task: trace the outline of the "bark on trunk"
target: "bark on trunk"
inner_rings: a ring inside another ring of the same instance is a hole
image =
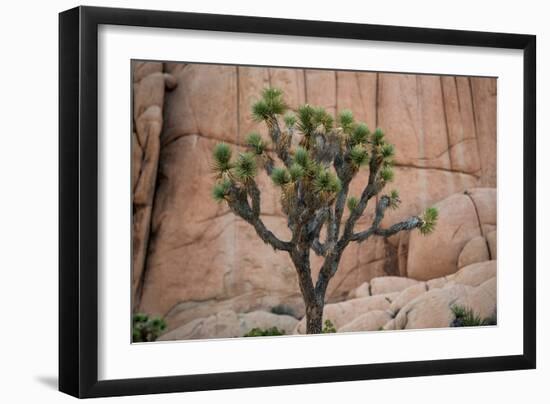
[[[318,334],[322,333],[322,327],[323,303],[314,303],[306,305],[306,334]]]

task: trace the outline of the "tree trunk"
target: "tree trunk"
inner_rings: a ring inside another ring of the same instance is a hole
[[[306,308],[306,334],[318,334],[322,333],[322,324],[323,308],[324,304],[321,302],[314,302],[307,305]]]

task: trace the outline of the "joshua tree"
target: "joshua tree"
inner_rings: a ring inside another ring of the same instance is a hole
[[[360,231],[355,231],[355,224],[365,211],[368,203],[381,192],[394,177],[393,166],[394,146],[386,142],[381,128],[371,132],[365,124],[355,122],[352,112],[348,110],[342,111],[336,119],[323,109],[306,104],[283,116],[288,110],[280,90],[268,87],[251,109],[254,120],[266,123],[271,145],[258,133],[250,133],[246,140],[247,151],[233,158],[231,148],[225,143],[218,143],[213,152],[214,159],[213,170],[218,180],[212,191],[216,201],[227,203],[232,212],[253,226],[258,236],[275,249],[287,252],[295,267],[306,310],[307,334],[321,333],[323,308],[328,284],[337,271],[343,251],[352,242],[360,243],[373,236],[388,237],[405,230],[419,229],[424,235],[433,231],[437,218],[437,209],[428,207],[422,217],[414,216],[386,228],[380,227],[386,210],[398,208],[400,201],[398,192],[394,190],[377,198],[374,221],[370,227]],[[260,191],[255,179],[259,169],[265,170],[275,185],[280,188],[282,209],[287,217],[287,223],[292,235],[290,240],[282,240],[266,228],[260,216]],[[368,168],[368,183],[359,196],[348,196],[351,181],[363,167]],[[310,255],[312,251],[324,259],[315,283],[311,276]],[[344,221],[344,211],[347,204],[349,214]],[[275,164],[275,155],[281,163]]]

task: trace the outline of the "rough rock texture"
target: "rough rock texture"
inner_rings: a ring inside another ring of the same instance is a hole
[[[439,218],[435,231],[427,237],[422,236],[419,232],[411,232],[408,242],[407,276],[420,280],[428,280],[457,272],[459,256],[465,247],[472,239],[480,236],[484,237],[485,233],[496,228],[496,188],[479,188],[469,190],[462,194],[454,194],[434,205],[439,209]]]
[[[189,339],[230,338],[235,337],[241,337],[254,328],[267,328],[276,327],[287,334],[291,333],[295,327],[298,321],[293,317],[285,315],[276,315],[268,312],[258,311],[242,314],[238,314],[230,310],[226,310],[217,313],[205,318],[199,318],[187,323],[182,326],[163,334],[159,339],[161,341]]]
[[[216,142],[221,140],[240,148],[246,134],[253,130],[265,133],[263,126],[254,123],[250,116],[250,106],[264,87],[271,85],[282,89],[291,108],[305,102],[324,106],[333,113],[347,108],[372,128],[382,127],[397,149],[394,188],[399,189],[402,201],[400,209],[388,213],[382,225],[388,225],[455,194],[441,217],[441,233],[420,239],[417,232],[399,235],[390,239],[373,238],[360,245],[354,244],[345,251],[340,267],[328,289],[328,302],[337,302],[364,283],[381,276],[405,276],[422,280],[440,277],[457,271],[458,254],[472,237],[488,235],[496,226],[496,206],[485,190],[474,187],[496,187],[496,79],[379,73],[342,72],[166,63],[141,63],[135,65],[133,168],[134,204],[134,305],[141,311],[154,315],[168,315],[169,329],[228,309],[237,313],[262,310],[287,302],[291,295],[299,301],[299,291],[293,266],[285,253],[276,252],[261,242],[249,225],[228,212],[226,207],[213,202],[210,192],[214,179],[210,173],[211,151]],[[267,177],[259,179],[262,195],[262,220],[281,238],[289,235],[281,212],[278,194]],[[351,185],[352,194],[357,196],[366,182],[366,175],[359,175]],[[357,225],[358,231],[371,223],[373,210],[371,206]],[[439,258],[432,255],[447,246],[452,246],[452,252]],[[290,305],[303,316],[301,305],[291,299]],[[312,262],[315,277],[320,260]],[[470,195],[463,195],[464,190],[472,190]],[[165,93],[165,86],[174,90]]]
[[[370,285],[371,295],[385,294],[395,292],[400,292],[411,286],[419,283],[417,280],[411,279],[403,277],[388,276],[386,277],[378,277],[371,280]]]
[[[488,246],[488,241],[482,236],[477,236],[468,241],[462,250],[459,255],[457,264],[458,268],[462,268],[473,263],[485,261],[490,259],[490,254]]]
[[[329,304],[325,306],[323,316],[323,321],[330,320],[337,330],[367,312],[375,310],[388,310],[393,300],[399,293],[390,293],[388,294],[372,296],[344,301],[339,303]],[[294,332],[298,334],[305,334],[306,328],[305,316],[298,324]]]
[[[173,89],[176,84],[174,77],[163,72],[163,63],[133,62],[133,122],[132,145],[133,232],[132,248],[133,254],[132,300],[134,306],[138,306],[142,291],[146,258],[151,222],[152,207],[155,194],[160,148],[160,139],[163,123],[163,116],[162,111],[164,104],[165,88]]]
[[[370,331],[377,331],[385,325],[389,321],[392,319],[391,315],[386,311],[378,310],[374,310],[366,313],[354,319],[354,320],[338,329],[338,332],[347,332]]]
[[[347,298],[347,300],[371,296],[370,286],[369,282],[364,282],[359,286],[348,293]]]

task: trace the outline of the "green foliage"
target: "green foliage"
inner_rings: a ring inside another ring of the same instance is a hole
[[[351,213],[355,208],[356,208],[359,202],[359,200],[357,197],[351,196],[350,196],[347,201],[347,206]]]
[[[248,135],[246,139],[246,145],[252,149],[255,154],[259,155],[263,153],[267,147],[267,143],[263,140],[261,135],[257,132],[253,132]]]
[[[284,121],[287,128],[293,128],[296,124],[296,117],[295,115],[291,113],[287,113],[284,117]]]
[[[341,111],[338,118],[340,125],[345,133],[349,134],[352,132],[354,125],[354,119],[352,111],[351,111],[347,109],[342,111]]]
[[[280,304],[271,308],[271,313],[279,315],[286,315],[291,316],[296,318],[296,314],[293,308],[290,306],[284,304]]]
[[[212,190],[212,195],[214,199],[216,202],[220,202],[224,201],[232,185],[232,184],[231,180],[227,179],[217,182],[214,186]]]
[[[388,206],[392,209],[396,209],[399,205],[401,202],[398,191],[394,189],[394,190],[391,191],[389,196],[390,200],[390,205]]]
[[[257,166],[256,162],[255,155],[247,152],[248,153],[241,153],[238,158],[235,164],[234,172],[236,177],[241,181],[245,183],[251,180],[255,177],[257,170]]]
[[[308,135],[312,133],[315,129],[314,119],[315,113],[315,108],[308,104],[304,104],[298,108],[297,113],[298,122],[297,125],[301,132]]]
[[[493,316],[483,319],[479,316],[471,309],[463,306],[458,305],[454,305],[450,308],[456,318],[453,321],[450,325],[452,327],[464,327],[481,326],[496,325],[496,312]]]
[[[350,139],[351,145],[357,145],[366,143],[368,139],[370,132],[367,125],[363,123],[359,123],[353,130],[351,133],[351,135]]]
[[[289,171],[290,177],[293,182],[295,182],[304,176],[305,172],[305,170],[302,165],[301,165],[297,163],[294,163],[290,166]]]
[[[394,172],[392,168],[388,166],[384,166],[380,171],[380,176],[383,180],[385,183],[393,181],[394,177]]]
[[[297,164],[301,166],[305,169],[309,168],[310,163],[310,159],[307,150],[302,147],[298,147],[295,152],[293,161]]]
[[[255,121],[263,121],[273,117],[284,113],[288,108],[283,99],[283,94],[281,90],[274,88],[265,88],[262,94],[262,98],[253,104],[252,109],[252,114]]]
[[[384,143],[381,148],[381,153],[382,157],[386,160],[390,159],[394,156],[395,152],[394,146],[393,145],[388,143]]]
[[[325,109],[321,107],[314,108],[313,123],[316,129],[320,129],[326,132],[333,130],[333,124],[334,118],[328,113],[327,113]]]
[[[231,165],[230,161],[232,156],[232,151],[229,145],[225,143],[218,143],[214,148],[213,154],[214,160],[213,170],[219,175],[226,173],[230,168],[231,170]]]
[[[420,231],[423,235],[427,235],[433,232],[434,229],[437,222],[438,216],[438,212],[437,208],[433,207],[428,207],[425,211],[422,217],[422,226],[420,227]]]
[[[160,317],[155,317],[149,318],[148,314],[140,313],[135,313],[133,317],[132,342],[150,342],[155,341],[166,328],[166,324],[164,320]]]
[[[382,142],[384,138],[384,134],[382,130],[379,128],[377,128],[374,133],[373,136],[373,143],[376,145],[380,145]]]
[[[277,167],[273,169],[271,176],[272,180],[276,185],[281,186],[287,184],[291,181],[291,177],[288,170],[285,168],[281,167]]]
[[[323,330],[322,328],[322,333],[336,333],[337,331],[333,323],[328,319],[326,321],[325,319]]]
[[[325,194],[334,194],[338,193],[341,189],[341,182],[339,178],[332,172],[328,170],[323,168],[317,174],[314,180],[314,192],[318,193],[321,197]]]
[[[280,330],[276,327],[273,327],[265,329],[258,328],[254,328],[244,335],[244,337],[251,337],[270,336],[278,336],[285,335],[285,331],[284,330]]]
[[[349,155],[350,162],[354,169],[358,170],[362,166],[366,165],[369,161],[368,152],[366,148],[362,145],[358,144],[351,148]]]

